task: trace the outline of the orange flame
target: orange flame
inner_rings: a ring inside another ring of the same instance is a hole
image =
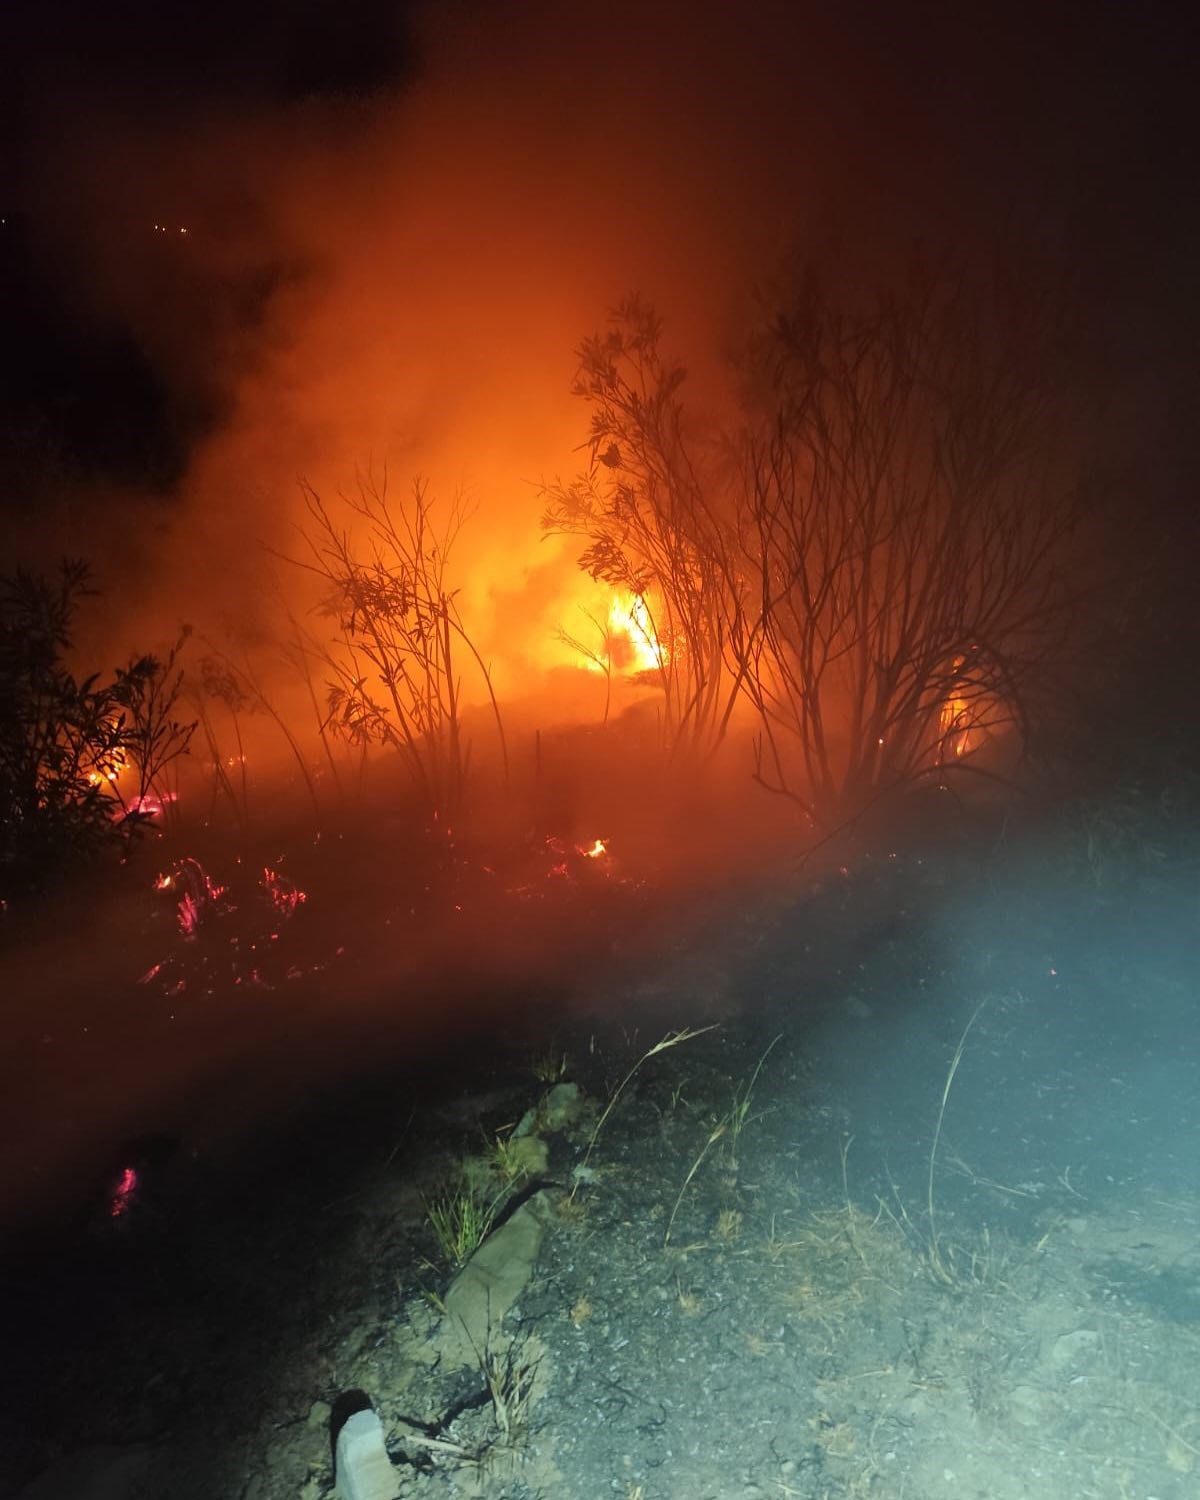
[[[127,757],[124,751],[118,748],[108,753],[105,763],[87,772],[87,780],[93,786],[99,786],[106,783],[115,786],[121,774],[126,769]]]
[[[664,651],[655,631],[650,611],[643,596],[626,592],[615,594],[609,607],[608,624],[611,663],[615,670],[628,673],[660,670],[664,664]]]
[[[939,728],[943,745],[952,745],[955,757],[963,756],[969,748],[971,736],[970,705],[955,683],[940,709]],[[953,666],[956,671],[963,665],[964,657],[960,655],[955,660]]]

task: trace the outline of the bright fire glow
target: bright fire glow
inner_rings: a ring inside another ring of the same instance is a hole
[[[953,754],[958,757],[966,753],[970,745],[971,733],[969,704],[956,685],[941,706],[939,728],[943,746],[953,746]],[[956,670],[963,665],[964,657],[958,656],[953,664]]]
[[[955,756],[961,756],[968,750],[970,739],[970,730],[966,723],[966,701],[960,697],[951,697],[943,706],[941,718],[942,737],[952,743]]]
[[[581,573],[560,599],[556,613],[549,615],[537,657],[545,666],[571,665],[597,675],[620,679],[636,679],[640,674],[658,672],[671,661],[671,653],[656,631],[652,604],[644,597],[627,590],[616,590]]]
[[[92,786],[99,786],[106,783],[115,786],[127,763],[127,757],[122,750],[116,749],[108,753],[104,763],[88,772],[87,779]]]
[[[642,596],[623,592],[615,595],[611,601],[607,623],[608,629],[610,662],[613,670],[630,674],[661,669],[664,663],[664,652],[655,632],[649,608]]]
[[[596,838],[590,848],[584,848],[580,845],[580,853],[586,858],[593,859],[601,857],[607,853],[607,848],[606,841],[599,838]]]

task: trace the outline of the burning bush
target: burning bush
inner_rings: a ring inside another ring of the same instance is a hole
[[[187,750],[193,727],[172,717],[182,684],[174,649],[164,662],[150,655],[137,657],[105,683],[97,673],[78,681],[65,662],[80,601],[93,592],[86,564],[64,561],[54,581],[19,571],[0,580],[0,874],[6,894],[17,894],[42,885],[75,859],[95,853],[113,840],[130,840],[151,814],[150,806],[170,765]]]
[[[723,669],[726,645],[725,562],[731,544],[688,444],[678,392],[684,380],[683,368],[665,359],[660,350],[661,323],[655,313],[635,298],[617,308],[607,332],[587,339],[581,347],[574,393],[591,403],[590,469],[570,483],[547,487],[544,528],[581,536],[589,541],[579,565],[594,577],[619,587],[637,603],[642,637],[653,643],[663,698],[663,732],[669,751],[706,754],[718,743],[728,724],[735,692]]]

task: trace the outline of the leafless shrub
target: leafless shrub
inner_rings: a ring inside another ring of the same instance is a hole
[[[589,611],[581,608],[581,612],[592,626],[596,634],[595,644],[573,635],[564,628],[557,630],[557,638],[574,651],[595,670],[602,674],[605,682],[605,697],[602,724],[608,724],[611,707],[615,649],[616,645],[611,627]]]
[[[243,834],[250,828],[249,784],[242,723],[242,716],[256,707],[240,676],[227,659],[216,653],[209,653],[201,659],[193,690],[200,725],[209,753],[209,763],[213,772],[212,807],[214,811],[221,793],[227,798],[239,828]],[[232,731],[234,751],[226,750],[213,710],[219,703]]]
[[[241,650],[239,659],[209,643],[212,651],[204,660],[202,679],[209,696],[221,700],[229,711],[238,747],[237,761],[242,769],[242,804],[245,805],[245,759],[243,751],[240,719],[242,711],[262,712],[276,725],[287,744],[296,764],[318,822],[322,811],[314,776],[299,736],[280,709],[263,681],[261,673],[247,650]],[[210,714],[205,715],[205,734],[215,757],[219,754],[216,734]],[[217,784],[232,792],[232,783],[225,768],[217,775]],[[238,805],[239,799],[235,793],[234,804]]]
[[[698,463],[682,406],[683,369],[660,353],[660,320],[635,299],[617,308],[608,332],[583,343],[575,391],[591,404],[590,471],[572,483],[547,488],[546,527],[587,537],[580,565],[592,574],[662,604],[655,628],[664,648],[662,680],[670,745],[710,748],[722,738],[738,695],[752,707],[757,723],[753,773],[763,786],[794,801],[813,827],[837,827],[879,798],[928,775],[980,769],[979,751],[1010,728],[1023,738],[1034,689],[1046,685],[1065,642],[1069,615],[1062,551],[1077,516],[1053,440],[1055,418],[1038,360],[1047,322],[1045,306],[1011,291],[987,294],[947,277],[913,278],[901,294],[880,298],[865,311],[843,311],[807,281],[781,303],[746,351],[742,416],[712,440],[705,463]]]
[[[462,660],[481,681],[491,707],[506,773],[507,759],[502,722],[487,666],[464,627],[448,577],[448,557],[465,518],[461,501],[453,504],[439,528],[425,485],[418,481],[406,506],[391,505],[385,478],[379,486],[367,476],[353,497],[341,497],[340,504],[354,531],[340,521],[312,487],[303,487],[310,525],[305,534],[310,560],[301,564],[321,579],[325,590],[321,611],[334,622],[336,634],[322,654],[329,674],[327,725],[356,745],[381,744],[398,751],[421,803],[430,812],[453,817],[461,808],[470,765],[470,748],[462,736]]]
[[[1030,364],[1039,328],[1014,299],[994,308],[963,287],[929,281],[860,313],[841,312],[809,284],[773,322],[750,359],[760,398],[738,438],[744,480],[739,500],[739,564],[732,593],[727,647],[760,723],[755,772],[764,786],[794,798],[816,824],[851,817],[878,796],[931,771],[966,768],[992,732],[1023,728],[1027,692],[1062,644],[1067,614],[1061,549],[1075,516],[1049,446],[1049,407]]]

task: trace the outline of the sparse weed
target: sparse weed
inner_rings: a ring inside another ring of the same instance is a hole
[[[426,1451],[433,1459],[442,1458],[479,1470],[508,1455],[510,1459],[527,1432],[529,1412],[534,1400],[537,1362],[526,1357],[526,1345],[509,1344],[502,1349],[476,1349],[476,1358],[490,1398],[494,1427],[459,1437],[451,1435],[447,1419],[437,1425],[437,1436],[413,1423],[406,1423],[405,1442]]]
[[[523,1351],[514,1344],[501,1351],[490,1351],[482,1362],[489,1393],[502,1444],[509,1448],[516,1446],[526,1429],[536,1373],[536,1364],[522,1358]]]
[[[426,1202],[426,1216],[444,1258],[450,1266],[457,1268],[464,1264],[487,1236],[493,1224],[499,1199],[495,1198],[490,1201],[475,1187],[468,1185],[442,1194]]]
[[[526,1174],[526,1166],[510,1128],[506,1131],[498,1131],[487,1144],[488,1162],[507,1187]]]
[[[586,1200],[576,1197],[572,1194],[565,1194],[557,1199],[556,1208],[559,1218],[568,1224],[578,1226],[583,1224],[587,1219],[589,1210]]]
[[[580,1182],[584,1177],[599,1134],[627,1086],[644,1063],[659,1054],[714,1029],[715,1023],[698,1029],[686,1028],[670,1033],[643,1053],[625,1075],[618,1085],[592,1131],[583,1157],[576,1170],[576,1179],[569,1197],[575,1198]]]
[[[664,1250],[669,1244],[674,1224],[685,1193],[712,1147],[720,1140],[726,1141],[731,1169],[730,1184],[735,1186],[738,1163],[738,1145],[743,1130],[753,1117],[751,1111],[754,1088],[767,1056],[780,1039],[777,1035],[763,1052],[752,1074],[746,1082],[735,1087],[730,1110],[714,1125],[682,1184],[667,1225],[663,1242]]]
[[[546,1085],[552,1085],[563,1080],[567,1076],[568,1066],[567,1054],[552,1047],[545,1052],[534,1056],[530,1062],[530,1069],[535,1079]]]
[[[781,1038],[781,1033],[771,1041],[761,1055],[752,1074],[746,1082],[735,1086],[730,1107],[725,1118],[728,1135],[728,1150],[735,1172],[737,1167],[738,1149],[742,1132],[752,1118],[751,1113],[754,1088],[767,1057]]]
[[[435,1291],[422,1287],[419,1292],[423,1299],[435,1312],[444,1317],[447,1312],[445,1298]]]
[[[720,1210],[714,1229],[715,1238],[722,1244],[728,1246],[734,1243],[740,1236],[744,1217],[741,1211],[729,1208]]]
[[[957,1285],[960,1279],[957,1269],[942,1253],[935,1207],[934,1182],[937,1153],[949,1095],[964,1052],[967,1036],[983,1008],[984,1001],[980,1003],[967,1022],[961,1034],[946,1075],[930,1152],[927,1187],[928,1237],[927,1256],[930,1269],[936,1279],[944,1285]]]
[[[697,1316],[704,1308],[704,1301],[698,1292],[686,1286],[677,1278],[676,1282],[677,1298],[677,1303],[681,1311],[687,1316]]]
[[[713,1128],[691,1167],[681,1187],[667,1225],[663,1242],[664,1249],[668,1246],[676,1218],[684,1196],[688,1188],[712,1146],[726,1135],[728,1121],[722,1120]]]

